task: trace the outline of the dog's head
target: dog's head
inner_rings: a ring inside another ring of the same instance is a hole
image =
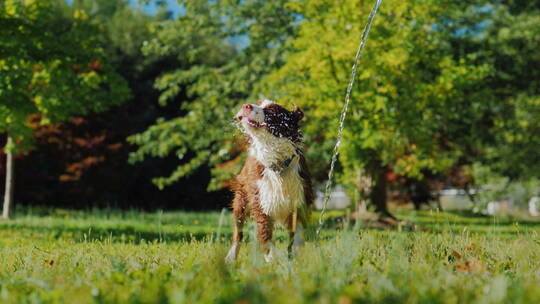
[[[291,112],[273,101],[264,100],[256,104],[244,104],[235,117],[236,120],[240,121],[243,128],[249,135],[256,136],[265,132],[274,136],[282,138],[287,138],[294,142],[301,142],[301,134],[299,126],[299,122],[304,116],[303,112],[297,107]]]

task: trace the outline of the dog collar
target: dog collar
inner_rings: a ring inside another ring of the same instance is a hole
[[[278,164],[274,164],[270,166],[270,169],[278,173],[281,173],[287,169],[290,165],[296,155],[293,155],[293,156],[289,158]]]
[[[278,173],[282,173],[284,171],[289,168],[290,165],[296,156],[297,157],[301,152],[302,151],[298,148],[296,148],[296,153],[294,154],[289,158],[280,163],[271,165],[270,168],[272,170]]]

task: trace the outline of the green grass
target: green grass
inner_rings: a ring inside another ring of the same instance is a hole
[[[13,222],[0,222],[0,303],[356,303],[540,303],[540,223],[506,218],[477,217],[466,213],[450,213],[398,211],[399,217],[422,226],[422,231],[387,231],[359,229],[347,224],[329,226],[324,231],[324,239],[319,241],[310,240],[292,261],[286,257],[284,232],[278,233],[276,260],[272,264],[265,263],[253,236],[253,226],[245,230],[248,239],[242,248],[237,264],[230,266],[223,263],[230,236],[230,213],[205,213],[171,212],[146,213],[133,211],[123,212],[112,210],[74,211],[41,209],[21,211]],[[340,212],[332,211],[329,216],[336,217]]]

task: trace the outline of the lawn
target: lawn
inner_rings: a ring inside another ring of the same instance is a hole
[[[234,265],[227,265],[223,262],[230,236],[230,213],[157,212],[151,213],[132,211],[103,210],[81,211],[30,209],[20,212],[14,221],[0,223],[0,303],[364,303],[540,303],[540,223],[506,218],[479,217],[465,213],[417,212],[397,210],[399,217],[420,226],[419,231],[362,229],[355,225],[332,220],[323,232],[323,240],[310,239],[294,259],[287,259],[283,231],[277,234],[277,256],[272,264],[265,263],[254,239],[252,226],[246,230],[248,239],[241,249],[239,261]],[[337,217],[341,214],[334,210],[329,216]]]

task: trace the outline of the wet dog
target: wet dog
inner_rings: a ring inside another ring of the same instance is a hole
[[[267,261],[272,260],[272,237],[275,223],[280,223],[289,230],[290,240],[288,247],[289,254],[302,243],[299,231],[306,226],[308,211],[313,202],[314,197],[309,173],[302,149],[302,136],[299,125],[304,115],[302,111],[296,107],[292,112],[272,101],[264,100],[256,104],[244,104],[235,117],[240,123],[241,128],[248,137],[249,149],[246,161],[240,173],[232,184],[234,198],[232,203],[234,232],[232,245],[226,258],[228,262],[234,261],[238,254],[239,248],[243,235],[242,229],[248,218],[252,217],[256,223],[259,241],[262,246]]]

